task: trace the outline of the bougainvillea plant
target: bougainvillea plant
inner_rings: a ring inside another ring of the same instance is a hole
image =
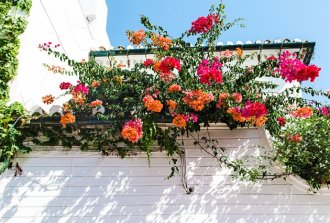
[[[215,42],[223,32],[240,22],[239,19],[229,23],[225,22],[224,5],[220,4],[211,8],[209,14],[199,18],[178,38],[171,37],[162,27],[151,24],[148,18],[142,16],[141,21],[146,30],[127,31],[128,39],[135,45],[142,45],[153,53],[155,57],[149,58],[130,69],[123,69],[113,61],[112,67],[104,67],[92,61],[76,62],[51,47],[40,44],[40,48],[68,63],[71,67],[72,73],[80,78],[77,83],[61,83],[59,87],[65,95],[71,95],[72,99],[63,105],[63,113],[60,119],[62,128],[79,128],[79,120],[94,117],[94,120],[108,121],[110,125],[102,129],[102,133],[86,133],[85,129],[80,129],[80,145],[84,148],[92,144],[106,153],[114,150],[123,156],[133,148],[141,148],[150,156],[152,146],[157,144],[167,152],[175,161],[175,156],[183,151],[175,139],[182,134],[190,136],[202,126],[207,126],[211,123],[224,123],[231,129],[247,126],[265,126],[272,136],[299,145],[305,140],[304,135],[295,129],[291,131],[286,120],[289,115],[291,119],[307,119],[311,117],[329,119],[329,111],[317,103],[310,105],[309,100],[293,96],[297,92],[304,92],[329,96],[321,92],[295,85],[279,94],[273,94],[268,91],[277,88],[276,84],[259,80],[263,77],[281,78],[288,82],[314,81],[321,69],[314,65],[306,65],[298,59],[296,54],[285,51],[278,57],[271,57],[253,66],[247,66],[243,64],[251,55],[245,54],[241,48],[237,48],[236,52],[228,51],[216,52]],[[222,148],[216,146],[204,146],[205,151],[209,148],[215,149],[212,154],[223,165],[234,169],[241,177],[254,180],[265,174],[264,168],[245,168],[242,161],[226,159]],[[42,100],[47,104],[52,103],[55,97],[47,94]],[[173,123],[165,128],[158,124],[165,122]],[[191,38],[196,40],[193,46],[189,43]],[[286,164],[282,154],[280,159]],[[203,144],[196,141],[195,145]]]

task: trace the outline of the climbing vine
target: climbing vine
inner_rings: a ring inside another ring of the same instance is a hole
[[[19,52],[20,44],[19,35],[23,33],[27,25],[26,17],[28,14],[32,5],[32,0],[4,0],[0,2],[0,173],[6,169],[7,167],[11,165],[11,160],[17,151],[27,151],[27,148],[23,144],[23,137],[20,131],[15,128],[18,123],[15,121],[23,115],[24,111],[23,107],[17,103],[10,105],[6,105],[9,97],[9,83],[17,73],[18,63],[17,57]]]

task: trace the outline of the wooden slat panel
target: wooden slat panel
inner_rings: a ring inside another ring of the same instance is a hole
[[[113,215],[90,217],[50,217],[24,217],[12,219],[12,218],[2,219],[7,223],[45,223],[43,222],[52,223],[65,223],[63,222],[78,223],[82,222],[105,223],[109,222],[112,223],[153,223],[157,222],[168,223],[217,223],[221,222],[230,223],[244,223],[248,222],[261,223],[295,223],[299,222],[304,223],[329,223],[330,219],[329,215],[281,215],[277,214],[271,215],[232,215],[228,214],[224,215],[218,215],[206,214],[204,215],[153,215],[143,216],[135,215],[117,216]]]
[[[23,175],[15,178],[12,171],[8,171],[0,177],[0,222],[44,222],[133,222],[199,222],[270,222],[330,222],[330,200],[325,196],[312,195],[300,190],[283,179],[260,181],[256,183],[248,183],[231,179],[231,171],[219,167],[217,162],[203,151],[195,148],[193,138],[184,139],[186,148],[188,185],[194,187],[194,193],[186,196],[181,184],[181,177],[177,176],[169,180],[163,180],[170,172],[170,161],[165,152],[156,151],[152,153],[151,166],[149,168],[145,152],[137,152],[135,156],[128,157],[123,160],[116,156],[103,157],[97,152],[82,152],[75,148],[70,151],[39,151],[20,156],[17,160],[23,168]],[[256,128],[233,131],[213,127],[209,130],[214,139],[219,139],[220,145],[227,148],[226,153],[233,159],[238,157],[263,154],[266,149],[253,147],[263,143]],[[253,161],[248,165],[254,165]]]
[[[43,206],[25,207],[19,207],[15,213],[15,217],[52,216],[78,217],[83,215],[86,216],[129,215],[144,215],[146,216],[150,214],[173,215],[199,215],[208,214],[209,210],[211,210],[209,214],[214,215],[221,215],[230,213],[232,215],[249,215],[247,214],[256,215],[270,215],[274,214],[281,215],[286,214],[291,215],[310,214],[315,215],[319,214],[328,215],[330,214],[330,205],[323,205],[316,208],[314,207],[302,205],[250,205],[252,204],[244,205],[233,204],[225,205],[218,204],[216,205],[212,204],[196,205],[193,204],[188,207],[183,205],[171,204],[149,205],[132,205],[128,206],[124,205],[112,204],[114,205],[104,205],[98,206],[94,205],[86,206],[55,206],[47,207]],[[4,217],[10,217],[12,213],[9,212],[13,207],[9,206],[0,210],[0,214]]]

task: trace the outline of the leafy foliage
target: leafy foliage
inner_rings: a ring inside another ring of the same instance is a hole
[[[9,89],[8,82],[16,75],[18,64],[17,58],[20,46],[19,35],[23,33],[27,24],[25,17],[17,14],[19,11],[28,14],[32,4],[31,0],[4,0],[0,2],[0,173],[6,169],[10,164],[11,159],[18,151],[25,152],[29,149],[23,145],[23,140],[24,138],[19,130],[15,129],[15,125],[16,119],[23,115],[23,107],[17,103],[7,106],[6,104],[9,94]]]
[[[313,115],[312,117],[305,119],[292,119],[283,134],[275,141],[277,157],[287,168],[288,172],[297,174],[308,181],[314,188],[319,188],[323,184],[329,184],[330,180],[330,140],[329,136],[330,130],[330,118],[325,116]],[[301,142],[292,142],[287,136],[293,133],[299,133],[302,138]]]

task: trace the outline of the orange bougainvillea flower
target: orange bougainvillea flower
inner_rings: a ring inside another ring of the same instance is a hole
[[[268,119],[265,115],[263,116],[261,116],[256,119],[252,124],[254,124],[258,127],[259,127],[265,124]]]
[[[92,107],[98,107],[102,106],[103,102],[100,100],[94,100],[96,101],[93,101],[90,103],[90,107],[94,108]]]
[[[185,116],[181,114],[177,115],[173,120],[172,123],[177,127],[186,127],[186,123],[187,125],[185,118]]]
[[[65,103],[63,105],[63,110],[64,112],[68,112],[73,108],[69,105],[71,104]]]
[[[293,117],[300,118],[308,118],[312,116],[313,114],[313,109],[311,107],[305,106],[300,108],[299,108],[296,110],[291,112],[291,114]]]
[[[197,90],[193,91],[189,91],[185,92],[186,96],[182,99],[188,106],[196,111],[200,111],[204,109],[205,105],[212,101],[214,98],[213,94],[211,93],[204,92],[201,90]]]
[[[66,127],[66,125],[69,124],[73,124],[75,121],[75,116],[70,113],[66,113],[66,114],[62,116],[60,122],[65,129]]]
[[[157,112],[161,112],[162,108],[163,108],[163,104],[158,100],[155,100],[152,96],[148,95],[143,98],[144,106],[146,107],[147,111]]]
[[[160,68],[161,61],[157,61],[153,64],[152,68],[153,67],[154,72],[159,73],[160,71],[159,66]]]
[[[240,48],[236,48],[236,52],[238,57],[240,58],[243,54],[243,50]]]
[[[86,99],[86,95],[80,92],[73,92],[71,93],[73,98],[73,99],[75,103],[81,105],[85,103]]]
[[[170,109],[175,110],[176,106],[177,106],[177,102],[176,102],[172,100],[167,100],[166,102]]]
[[[143,137],[143,123],[141,119],[135,119],[129,121],[124,124],[121,134],[122,134],[123,138],[127,140],[133,142],[131,143],[136,143],[139,139]]]
[[[145,34],[144,30],[140,30],[142,29],[139,30],[135,32],[136,31],[129,31],[127,32],[127,36],[130,42],[135,45],[139,45],[145,38],[146,35]]]
[[[221,93],[219,95],[219,100],[224,100],[228,98],[229,97],[229,93],[225,92]]]
[[[55,98],[54,96],[50,95],[45,95],[47,96],[43,96],[42,99],[43,103],[48,104],[48,105],[53,103]]]
[[[168,93],[179,92],[181,91],[181,86],[176,84],[172,84],[168,89]]]
[[[154,46],[158,46],[158,47],[162,48],[167,51],[168,49],[169,51],[169,48],[173,45],[172,40],[160,35],[153,35],[151,39],[152,41]]]
[[[246,120],[242,115],[239,107],[230,107],[232,108],[228,108],[227,113],[231,115],[232,115],[233,119],[236,121],[241,122],[245,122]]]
[[[227,105],[226,100],[230,95],[230,94],[226,92],[223,92],[219,94],[219,99],[216,105],[217,108],[224,107],[228,106]]]
[[[91,85],[93,88],[96,88],[100,86],[100,83],[98,81],[94,80]]]

